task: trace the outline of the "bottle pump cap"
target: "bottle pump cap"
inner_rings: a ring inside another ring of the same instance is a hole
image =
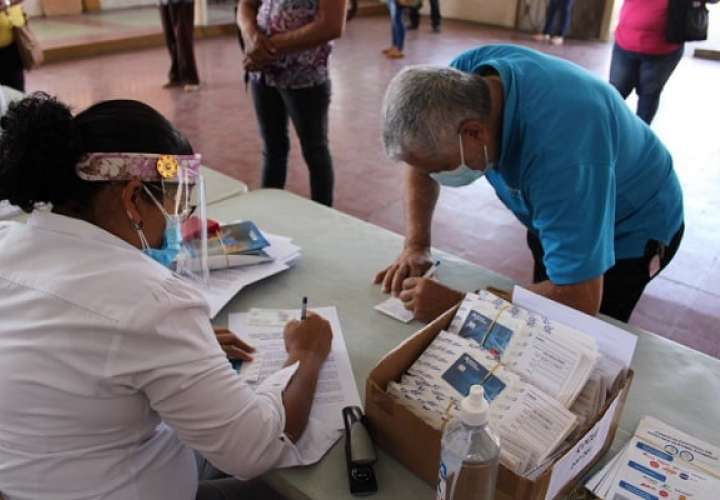
[[[489,404],[485,398],[483,385],[473,385],[467,397],[462,400],[461,405],[460,418],[466,425],[477,426],[482,426],[487,424],[489,419]]]

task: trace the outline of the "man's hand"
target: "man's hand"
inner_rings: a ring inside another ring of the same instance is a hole
[[[284,338],[286,349],[288,353],[288,364],[300,360],[316,361],[322,363],[328,356],[331,348],[332,336],[332,330],[329,322],[320,316],[308,311],[306,320],[300,321],[295,320],[289,322],[284,329]]]
[[[256,352],[253,347],[241,340],[233,333],[229,330],[225,328],[214,328],[215,335],[221,347],[230,359],[249,361],[253,360],[252,353]]]
[[[406,247],[394,263],[376,275],[374,279],[374,284],[382,284],[383,291],[398,296],[403,288],[403,281],[408,278],[421,276],[431,267],[433,262],[429,248]]]
[[[430,322],[455,305],[463,300],[465,294],[456,290],[450,288],[430,278],[408,278],[403,281],[402,286],[402,290],[399,297],[407,309],[414,312],[415,318],[423,322]]]
[[[268,37],[260,31],[255,31],[247,36],[246,58],[250,60],[254,65],[259,66],[265,65],[273,61],[277,55],[277,51],[276,49]]]

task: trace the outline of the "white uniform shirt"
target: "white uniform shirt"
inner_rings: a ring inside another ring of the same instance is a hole
[[[287,451],[298,452],[283,434],[285,419],[280,392],[288,378],[287,372],[267,382],[256,392],[240,382],[216,340],[208,318],[208,306],[192,287],[132,246],[100,228],[83,221],[46,212],[35,212],[26,225],[12,222],[0,223],[0,492],[10,499],[194,500],[198,478],[192,448],[205,455],[216,467],[240,478],[251,478],[273,467]]]

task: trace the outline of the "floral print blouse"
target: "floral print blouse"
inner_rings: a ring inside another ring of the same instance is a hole
[[[328,61],[331,51],[331,43],[326,43],[319,46],[283,55],[269,65],[263,68],[261,72],[254,72],[249,75],[253,81],[263,80],[265,84],[275,87],[293,89],[311,87],[325,83],[329,79],[328,66]],[[319,8],[319,0],[262,0],[258,10],[257,21],[258,28],[270,37],[274,34],[295,30],[313,21]]]

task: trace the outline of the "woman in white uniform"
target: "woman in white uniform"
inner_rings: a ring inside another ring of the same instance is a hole
[[[152,108],[136,101],[106,101],[73,116],[68,108],[47,95],[36,94],[10,106],[2,121],[0,144],[0,197],[32,214],[27,223],[0,222],[0,493],[9,499],[192,500],[196,498],[228,498],[210,483],[199,485],[193,449],[229,475],[249,480],[299,452],[294,445],[305,429],[320,368],[330,350],[331,330],[326,320],[314,315],[286,326],[287,367],[254,391],[239,380],[227,357],[249,357],[251,348],[224,331],[216,336],[209,321],[207,305],[188,279],[180,277],[183,231],[193,214],[201,180],[198,157],[182,134]]]

